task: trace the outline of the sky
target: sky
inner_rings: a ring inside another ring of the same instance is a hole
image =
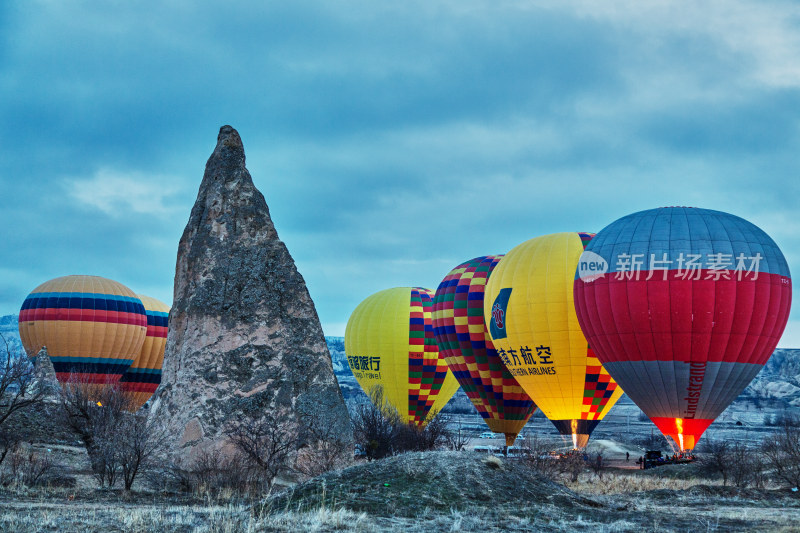
[[[28,292],[44,281],[67,274],[96,274],[114,279],[139,292],[171,303],[177,247],[220,126],[230,124],[240,132],[253,181],[266,197],[274,223],[306,281],[327,335],[342,335],[350,312],[369,294],[395,286],[435,287],[454,266],[476,256],[506,252],[531,237],[561,231],[597,231],[628,213],[668,205],[698,206],[733,213],[758,225],[779,244],[793,272],[800,272],[800,4],[788,1],[484,1],[455,1],[119,2],[5,0],[0,9],[0,315],[16,313]],[[780,347],[800,347],[800,311],[796,305]]]

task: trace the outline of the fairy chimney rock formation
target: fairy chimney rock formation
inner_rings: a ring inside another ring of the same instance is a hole
[[[245,165],[244,147],[237,131],[229,126],[221,127],[216,147],[207,163],[199,192],[179,245],[174,291],[161,385],[154,396],[150,412],[174,440],[174,454],[187,457],[193,450],[226,443],[225,428],[244,419],[270,414],[299,430],[307,420],[323,428],[345,448],[352,445],[349,417],[333,371],[331,359],[315,308],[303,279],[283,242],[279,239],[263,195],[257,190]]]

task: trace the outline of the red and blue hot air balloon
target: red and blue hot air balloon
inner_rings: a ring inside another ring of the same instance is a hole
[[[770,357],[786,325],[791,305],[791,279],[787,262],[775,242],[760,228],[737,216],[708,209],[669,207],[638,212],[621,218],[600,231],[587,246],[578,266],[573,292],[578,319],[584,333],[604,367],[634,401],[665,434],[673,438],[682,451],[692,449],[707,427],[746,387]]]

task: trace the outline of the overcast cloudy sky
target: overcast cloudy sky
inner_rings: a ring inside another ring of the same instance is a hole
[[[453,266],[474,256],[503,252],[534,236],[559,231],[596,231],[630,212],[667,205],[692,205],[731,212],[754,222],[777,240],[795,273],[800,272],[800,7],[796,2],[486,1],[93,2],[5,0],[0,7],[0,314],[16,313],[27,292],[46,279],[73,273],[97,274],[121,281],[136,291],[171,302],[177,246],[220,126],[231,123],[243,137],[249,171],[268,202],[274,222],[307,281],[327,335],[342,335],[349,314],[362,299],[383,288],[412,285],[434,288]],[[800,347],[800,311],[794,311],[781,346]]]

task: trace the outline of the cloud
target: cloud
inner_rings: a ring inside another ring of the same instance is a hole
[[[64,186],[71,197],[83,206],[99,210],[106,214],[116,218],[128,217],[132,213],[166,217],[175,214],[177,207],[173,205],[168,205],[168,201],[181,189],[173,185],[166,185],[176,180],[168,176],[146,176],[140,173],[122,173],[109,169],[100,169],[91,179],[64,179]]]
[[[229,2],[223,6],[170,1],[155,11],[134,4],[0,3],[0,121],[10,126],[0,130],[0,225],[7,233],[2,268],[29,273],[30,280],[0,279],[0,305],[15,307],[30,283],[66,273],[95,272],[147,289],[166,301],[173,280],[175,251],[220,124],[233,124],[243,137],[250,171],[267,200],[276,225],[310,287],[325,329],[341,327],[356,304],[374,291],[397,285],[435,286],[454,265],[477,255],[502,252],[535,235],[564,230],[597,230],[626,213],[662,205],[695,205],[733,212],[756,223],[775,238],[795,266],[800,242],[794,219],[800,186],[796,179],[800,149],[800,5],[781,1],[648,2],[575,0],[559,3],[522,0],[379,3],[363,0],[340,3],[300,0],[288,3]]]

